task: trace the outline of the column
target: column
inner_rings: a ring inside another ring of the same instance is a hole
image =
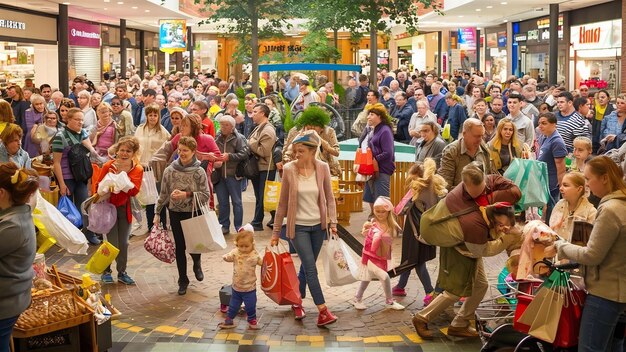
[[[438,53],[437,68],[437,74],[440,78],[441,77],[442,71],[442,61],[443,57],[442,52],[442,39],[443,41],[442,31],[438,31],[437,34],[438,35],[437,40]]]
[[[620,80],[621,88],[621,92],[626,92],[626,61],[622,54],[621,61]],[[622,51],[626,46],[626,28],[623,23],[626,15],[626,2],[622,1],[621,3],[622,9],[621,11],[622,15],[622,32],[621,37],[622,35],[621,43]]]
[[[145,31],[140,29],[139,34],[140,57],[139,70],[139,74],[142,79],[144,78],[144,74],[147,70],[146,65],[145,55],[146,57],[145,42]]]
[[[187,30],[187,49],[189,52],[189,74],[190,78],[194,78],[193,61],[194,63],[194,43],[192,31],[192,27],[188,25]]]
[[[120,54],[121,74],[121,78],[124,79],[126,78],[127,60],[127,52],[126,29],[126,19],[120,19]]]
[[[477,29],[476,32],[476,38],[475,36],[476,44],[476,70],[479,71],[480,71],[480,61],[481,57],[480,53],[480,39],[481,31]]]
[[[58,85],[61,92],[67,97],[69,93],[69,49],[68,26],[68,5],[59,4],[58,27],[58,34],[57,32],[58,42],[59,80]]]
[[[550,24],[549,31],[550,35],[549,44],[549,76],[548,80],[549,84],[553,84],[557,83],[558,71],[558,28],[559,8],[559,4],[550,4]]]

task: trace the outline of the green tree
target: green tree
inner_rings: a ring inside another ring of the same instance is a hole
[[[217,24],[218,29],[234,35],[239,40],[233,59],[235,63],[240,64],[250,62],[252,66],[251,79],[254,94],[259,94],[259,73],[258,69],[259,55],[259,38],[269,38],[282,35],[282,30],[292,27],[286,20],[290,18],[289,12],[299,0],[287,0],[283,1],[271,0],[195,0],[195,3],[206,5],[208,17],[201,23],[213,23]]]
[[[322,30],[315,30],[311,29],[304,37],[302,41],[302,53],[299,55],[302,61],[307,62],[320,62],[324,63],[331,62],[337,62],[341,55],[338,49],[334,46],[329,45],[329,42],[327,36],[326,31]]]

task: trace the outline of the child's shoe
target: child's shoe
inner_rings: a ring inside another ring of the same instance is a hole
[[[394,296],[403,297],[407,296],[406,290],[397,286],[396,286],[392,288],[392,295]]]
[[[306,313],[302,305],[292,305],[292,309],[294,313],[296,321],[297,320],[302,320],[306,315]]]
[[[220,305],[220,312],[226,314],[228,311],[229,305],[221,304]]]
[[[354,301],[353,299],[352,303],[355,309],[359,310],[363,310],[367,309],[367,307],[360,299],[354,298]]]
[[[398,303],[394,300],[390,301],[392,302],[387,302],[385,306],[386,309],[400,310],[404,310],[405,308],[404,306]]]
[[[423,298],[424,307],[427,307],[437,295],[437,292],[434,291],[429,293]]]
[[[224,322],[218,324],[218,328],[223,329],[230,329],[235,327],[234,321],[232,319],[226,318]]]
[[[259,330],[260,328],[261,327],[257,324],[257,320],[255,319],[251,319],[253,320],[248,321],[249,327],[249,329],[254,330]]]
[[[319,312],[319,314],[317,324],[318,327],[322,327],[326,325],[331,324],[337,321],[337,318],[327,309],[329,308],[324,308],[323,310]]]

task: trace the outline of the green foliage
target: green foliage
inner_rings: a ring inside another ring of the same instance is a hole
[[[243,112],[244,110],[245,112],[245,90],[241,87],[237,87],[235,90],[235,94],[237,95],[238,101],[238,110]]]
[[[345,88],[340,83],[336,82],[334,82],[334,91],[339,97],[339,101],[341,102],[345,102],[345,93],[346,95]]]
[[[319,62],[323,63],[330,62],[340,59],[341,56],[339,50],[330,44],[325,30],[310,30],[305,36],[302,41],[302,46],[303,50],[300,56],[303,62]]]
[[[283,122],[284,130],[286,131],[290,131],[295,125],[294,120],[293,122],[292,112],[290,108],[290,106],[288,102],[280,92],[278,95],[282,102],[285,107],[285,114]]]
[[[305,126],[316,126],[323,127],[327,126],[330,122],[330,116],[326,110],[318,106],[310,106],[303,110],[296,123],[296,126],[300,129]]]

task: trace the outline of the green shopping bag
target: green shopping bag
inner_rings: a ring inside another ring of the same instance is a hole
[[[518,158],[514,158],[503,176],[509,179],[520,188],[522,194],[521,198],[515,206],[515,211],[521,211],[531,207],[542,207],[547,204],[550,198],[548,172],[546,163],[541,161],[524,159]]]

